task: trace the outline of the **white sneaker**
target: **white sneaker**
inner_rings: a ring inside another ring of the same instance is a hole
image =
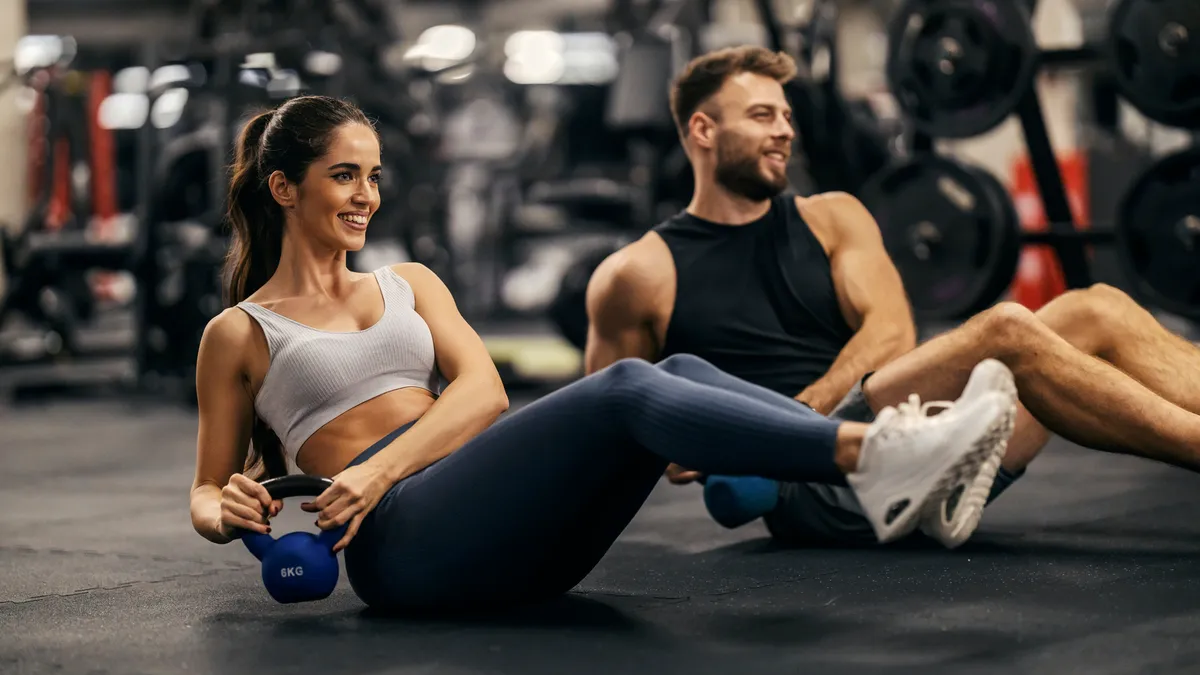
[[[977,474],[953,486],[947,499],[929,503],[920,521],[920,530],[950,549],[958,547],[973,534],[980,521],[1015,424],[1017,392],[1012,373],[1005,365],[994,359],[988,359],[977,365],[956,405],[963,406],[990,392],[1000,393],[1013,401],[1011,412],[1006,415],[997,441]]]
[[[885,408],[867,431],[860,453],[857,471],[846,477],[880,543],[888,543],[911,533],[931,505],[940,505],[951,495],[955,487],[980,475],[987,460],[995,453],[997,445],[1006,441],[1015,407],[1014,399],[1000,392],[988,391],[960,403],[938,402],[921,403],[916,395],[894,408]],[[926,413],[933,408],[948,408],[932,418]]]

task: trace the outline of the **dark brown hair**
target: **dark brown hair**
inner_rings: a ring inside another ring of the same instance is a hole
[[[277,269],[281,256],[285,222],[282,210],[270,192],[266,179],[278,170],[292,183],[301,183],[310,164],[327,151],[336,131],[344,125],[358,123],[374,128],[360,109],[353,104],[339,99],[319,96],[293,98],[273,110],[260,113],[245,124],[238,140],[230,180],[227,219],[233,233],[225,265],[225,276],[228,280],[226,301],[230,307],[244,300],[267,282]],[[246,475],[255,478],[281,476],[288,472],[280,440],[257,415],[253,424],[251,448],[244,467]]]
[[[689,119],[703,104],[716,94],[730,77],[745,72],[753,73],[772,78],[781,83],[788,82],[796,76],[797,67],[793,58],[785,53],[772,51],[758,46],[743,46],[718,50],[693,59],[676,79],[670,93],[670,102],[673,118],[681,136],[686,137]]]

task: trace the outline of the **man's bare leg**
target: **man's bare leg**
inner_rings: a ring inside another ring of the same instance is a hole
[[[1086,290],[1074,291],[1061,295],[1038,311],[1035,316],[1082,352],[1103,359],[1167,400],[1184,409],[1200,415],[1200,348],[1166,329],[1152,314],[1119,289],[1099,283]]]
[[[1142,456],[1200,471],[1200,417],[1172,403],[1116,368],[1075,348],[1027,309],[1014,303],[1003,303],[967,321],[956,330],[933,339],[877,371],[865,384],[864,393],[873,410],[899,403],[915,392],[924,400],[954,400],[960,394],[973,367],[985,358],[997,358],[1013,371],[1023,405],[1051,431],[1081,445],[1112,452]],[[1014,442],[1036,441],[1038,429],[1027,419]]]
[[[1088,288],[1064,293],[1035,312],[1035,316],[1073,346],[1085,354],[1104,360],[1172,403],[1194,413],[1200,412],[1200,348],[1167,330],[1153,315],[1122,291],[1106,284],[1096,284]],[[1050,433],[1022,406],[1018,412],[1017,427],[1003,463],[1008,471],[1017,472],[1033,460],[1049,439]]]
[[[1023,404],[1018,403],[1015,426],[1004,456],[1000,466],[1013,475],[1019,475],[1037,456],[1048,443],[1052,434],[1029,411]]]

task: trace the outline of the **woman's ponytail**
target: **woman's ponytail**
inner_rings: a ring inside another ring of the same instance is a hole
[[[224,277],[228,280],[226,300],[229,307],[240,303],[266,283],[275,272],[281,256],[284,225],[281,209],[271,196],[262,167],[262,154],[267,128],[275,113],[269,111],[257,115],[245,125],[238,140],[230,183],[227,217],[232,233]],[[281,442],[266,424],[256,416],[252,430],[252,444],[244,468],[245,474],[255,479],[287,475],[287,466]]]
[[[227,218],[232,230],[232,239],[226,263],[228,280],[227,301],[230,306],[241,302],[264,284],[275,271],[281,255],[284,224],[280,209],[271,196],[262,171],[261,152],[266,129],[275,112],[268,111],[258,115],[245,125],[238,140],[234,165],[230,181]]]

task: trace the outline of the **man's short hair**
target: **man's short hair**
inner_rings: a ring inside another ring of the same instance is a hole
[[[781,83],[789,82],[797,73],[796,62],[784,52],[773,52],[765,48],[754,46],[743,46],[723,49],[706,54],[691,60],[675,81],[670,92],[670,104],[674,121],[681,136],[686,136],[689,119],[703,104],[716,94],[730,77],[744,72],[748,72],[772,78]]]

